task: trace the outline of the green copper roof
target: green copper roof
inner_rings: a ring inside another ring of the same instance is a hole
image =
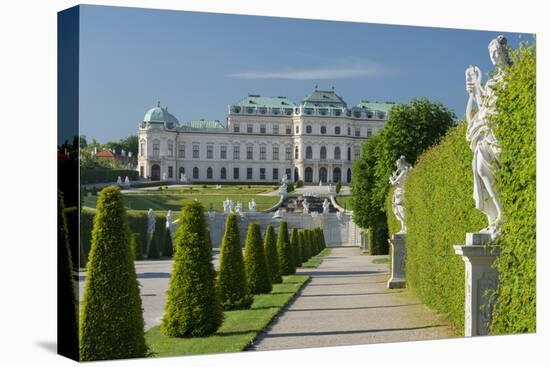
[[[176,117],[169,113],[167,107],[164,108],[160,107],[160,102],[158,102],[157,106],[147,111],[144,116],[143,120],[144,122],[163,123],[170,123],[179,124],[179,123]]]
[[[328,91],[315,89],[314,91],[303,100],[302,99],[301,105],[305,107],[336,107],[345,108],[347,105],[345,101],[332,90]]]
[[[371,111],[382,111],[386,113],[388,113],[391,108],[391,107],[395,105],[395,103],[391,102],[387,102],[383,103],[377,102],[362,101],[358,104],[357,104],[356,108],[367,109]]]
[[[185,123],[185,126],[190,128],[201,129],[223,129],[226,127],[221,124],[219,120],[206,120],[202,119],[200,120],[191,120]]]
[[[257,107],[280,108],[286,108],[295,107],[294,102],[287,98],[282,96],[276,97],[268,97],[257,95],[249,94],[249,95],[234,105],[234,106],[249,107]]]

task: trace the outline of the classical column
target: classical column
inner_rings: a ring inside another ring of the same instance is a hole
[[[491,241],[491,234],[487,233],[466,233],[466,244],[454,246],[455,253],[463,258],[465,266],[465,336],[471,336],[486,335],[489,333],[488,324],[491,318],[492,307],[489,305],[487,293],[496,289],[498,282],[498,271],[491,266],[499,254],[501,250],[497,247],[490,248],[485,245]]]

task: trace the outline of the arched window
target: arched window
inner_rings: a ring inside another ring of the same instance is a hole
[[[335,147],[334,152],[334,159],[337,160],[341,160],[341,152],[339,147]]]
[[[320,149],[320,159],[325,160],[327,159],[327,152],[326,147],[322,146]]]
[[[213,177],[213,171],[211,167],[208,167],[207,170],[207,179],[212,179]]]
[[[351,147],[348,147],[347,150],[347,160],[350,161],[351,159]]]
[[[198,179],[199,177],[199,169],[198,167],[194,167],[193,170],[193,179]]]
[[[326,126],[321,126],[321,134],[326,134]]]
[[[336,183],[340,182],[341,180],[341,169],[339,167],[335,167],[333,170],[333,174],[332,181]]]
[[[298,168],[294,168],[294,180],[295,182],[299,180],[299,175]]]
[[[151,168],[151,180],[157,181],[160,180],[160,166],[157,164],[153,164]]]
[[[226,168],[224,167],[222,167],[220,173],[220,178],[222,179],[226,179]]]
[[[336,126],[334,130],[335,131],[335,135],[340,135],[341,131],[340,127],[338,126]]]
[[[306,128],[306,132],[307,134],[311,134],[312,132],[312,127],[311,125],[307,125]]]
[[[306,167],[305,170],[305,182],[312,182],[313,180],[313,171],[311,167]]]
[[[351,183],[352,177],[352,172],[350,168],[348,168],[347,173],[347,183]]]
[[[311,146],[307,146],[309,147],[306,147],[306,159],[312,159],[312,150]]]
[[[319,178],[320,182],[322,182],[326,183],[328,181],[328,177],[327,170],[325,167],[321,167],[319,170]]]

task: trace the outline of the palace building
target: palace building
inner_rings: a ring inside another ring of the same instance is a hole
[[[351,108],[334,90],[315,90],[298,104],[283,96],[271,97],[250,94],[237,103],[228,106],[227,123],[223,125],[220,121],[194,120],[182,124],[160,104],[146,112],[138,132],[139,141],[138,168],[141,177],[156,180],[179,181],[184,175],[189,182],[279,182],[284,176],[293,181],[302,180],[307,183],[332,182],[350,183],[352,162],[360,156],[362,142],[382,127],[387,120],[392,102],[383,103],[362,101]]]

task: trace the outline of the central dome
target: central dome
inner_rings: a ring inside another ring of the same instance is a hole
[[[147,123],[165,123],[180,124],[176,117],[169,113],[166,107],[164,108],[160,106],[160,102],[158,102],[157,107],[152,108],[146,112],[144,116],[143,121]]]

